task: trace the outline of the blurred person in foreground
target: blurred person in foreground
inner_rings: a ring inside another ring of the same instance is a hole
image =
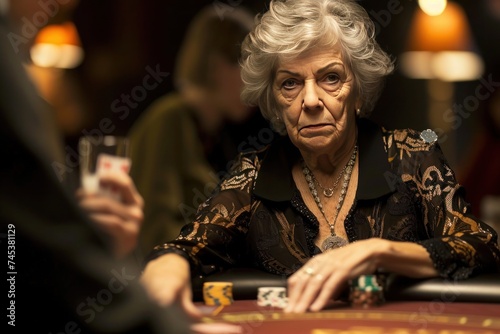
[[[464,197],[464,190],[457,182],[437,142],[437,136],[430,130],[421,132],[410,129],[388,130],[367,119],[381,91],[383,79],[393,71],[393,61],[376,43],[374,25],[364,9],[352,0],[272,0],[268,9],[242,45],[243,100],[258,107],[282,137],[263,150],[240,155],[238,162],[214,195],[201,205],[194,221],[184,227],[176,239],[156,247],[143,272],[142,280],[152,297],[164,305],[180,300],[187,310],[191,304],[190,276],[207,275],[235,266],[250,266],[288,277],[288,305],[284,312],[319,311],[338,298],[350,279],[379,271],[419,278],[442,276],[451,279],[465,279],[475,274],[500,270],[500,254],[496,234],[491,227],[471,215]],[[394,182],[386,182],[389,174]]]
[[[12,330],[26,331],[35,327],[38,333],[191,333],[189,326],[191,321],[181,309],[173,306],[161,308],[151,301],[137,280],[137,275],[129,270],[131,264],[123,258],[132,249],[133,239],[127,239],[126,246],[117,246],[123,235],[133,236],[135,232],[110,232],[108,221],[113,219],[115,225],[136,224],[135,216],[141,216],[140,198],[128,176],[108,176],[102,182],[114,184],[126,200],[122,203],[112,202],[83,194],[79,203],[73,192],[60,182],[52,166],[53,162],[63,159],[62,142],[49,105],[44,102],[22,66],[22,52],[13,41],[16,36],[23,36],[23,24],[36,15],[41,16],[41,1],[27,0],[11,1],[0,1],[0,35],[4,37],[0,41],[0,153],[2,160],[0,171],[0,199],[1,245],[8,255],[9,269],[7,274],[8,290],[4,305],[7,315],[6,321]],[[53,1],[49,7],[60,15],[68,8]],[[30,42],[28,37],[16,41]],[[75,3],[66,1],[70,7]]]
[[[258,110],[244,105],[240,97],[242,86],[239,63],[241,43],[253,26],[253,16],[243,6],[219,14],[215,6],[209,5],[198,12],[190,23],[177,57],[174,75],[175,91],[170,92],[158,99],[142,114],[129,131],[133,164],[131,175],[145,201],[144,220],[139,237],[139,248],[143,255],[149,253],[158,243],[175,238],[186,223],[193,220],[198,206],[208,197],[219,181],[220,175],[227,173],[227,166],[235,157],[239,150],[252,148],[248,136],[256,137],[259,131],[267,127],[267,139],[273,136],[269,126]]]

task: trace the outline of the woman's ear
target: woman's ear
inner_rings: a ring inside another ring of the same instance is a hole
[[[361,103],[360,99],[356,99],[355,103],[354,103],[356,114],[356,116],[359,116],[361,112],[362,108],[362,101]]]

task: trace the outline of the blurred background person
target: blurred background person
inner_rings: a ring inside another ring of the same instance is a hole
[[[0,34],[5,37],[0,40],[0,148],[3,163],[0,168],[0,199],[1,245],[9,256],[9,271],[7,278],[10,286],[6,310],[8,324],[22,332],[32,327],[35,319],[38,332],[54,332],[69,331],[91,333],[115,332],[124,333],[188,333],[188,321],[177,308],[162,309],[152,304],[137,281],[135,275],[128,271],[129,262],[118,260],[112,246],[113,236],[104,232],[99,226],[99,220],[91,220],[90,215],[77,204],[74,195],[58,177],[51,166],[54,161],[64,161],[60,132],[54,121],[54,113],[29,79],[21,61],[26,61],[26,54],[21,45],[29,47],[31,40],[24,29],[33,17],[46,17],[45,25],[51,21],[43,6],[49,6],[54,13],[51,18],[68,15],[77,1],[65,1],[67,7],[56,2],[43,2],[32,0],[11,1],[0,1]],[[121,186],[137,195],[128,183]],[[108,298],[104,305],[101,301],[104,292]],[[38,22],[37,29],[44,25]]]
[[[133,160],[131,174],[145,200],[145,218],[140,234],[140,250],[145,256],[157,243],[175,238],[184,224],[193,219],[198,205],[206,199],[239,151],[254,145],[262,145],[267,143],[256,143],[259,131],[267,131],[264,141],[271,141],[272,132],[258,110],[244,105],[239,98],[242,86],[239,64],[241,42],[253,26],[253,15],[249,10],[239,7],[226,12],[221,17],[215,6],[209,5],[198,12],[190,24],[178,54],[173,78],[176,89],[157,99],[136,121],[129,132]]]

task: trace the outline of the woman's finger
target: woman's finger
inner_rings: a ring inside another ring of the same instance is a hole
[[[319,293],[323,288],[324,276],[321,274],[314,274],[308,278],[307,282],[304,289],[300,295],[291,312],[298,313],[302,313],[306,312],[311,304],[316,298]]]
[[[301,296],[309,281],[310,277],[314,274],[315,270],[313,266],[308,262],[300,269],[289,278],[287,282],[288,288],[288,304],[284,311],[285,312],[295,312],[296,305],[301,300]]]
[[[376,265],[371,258],[373,251],[369,248],[374,247],[360,242],[337,250],[324,254],[323,260],[326,255],[326,262],[330,265],[321,267],[327,271],[323,274],[328,278],[323,283],[315,299],[311,303],[309,307],[310,311],[317,311],[321,309],[333,298],[337,298],[350,279],[363,274],[372,274],[376,269]],[[337,260],[342,258],[342,262]]]
[[[325,307],[330,300],[337,298],[340,294],[345,285],[342,281],[342,276],[337,273],[334,273],[327,278],[323,278],[322,286],[317,296],[313,302],[309,305],[309,310],[314,312],[319,311]]]
[[[196,307],[192,301],[192,296],[191,289],[190,287],[186,287],[183,292],[183,294],[181,297],[181,303],[183,308],[189,316],[198,319],[202,317],[202,312]]]
[[[159,305],[164,306],[169,305],[177,301],[182,303],[183,294],[191,291],[185,292],[185,289],[190,289],[190,274],[188,261],[182,257],[176,254],[166,254],[149,262],[145,268],[141,276],[141,283],[153,300],[157,301]]]

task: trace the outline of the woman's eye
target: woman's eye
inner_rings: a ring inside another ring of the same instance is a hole
[[[333,74],[328,74],[325,78],[326,81],[332,83],[337,83],[340,79],[340,77],[336,74],[335,74],[331,73]]]
[[[296,82],[295,81],[291,79],[289,79],[285,80],[282,84],[282,87],[286,89],[292,89],[296,86]]]

